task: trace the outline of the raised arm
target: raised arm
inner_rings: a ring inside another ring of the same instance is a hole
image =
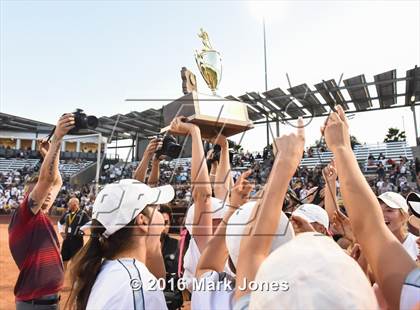
[[[270,248],[280,220],[284,198],[286,194],[290,180],[294,174],[300,162],[303,153],[305,136],[304,135],[303,120],[300,118],[298,122],[299,127],[296,134],[285,135],[275,140],[275,146],[277,149],[277,154],[267,183],[261,200],[259,200],[255,207],[257,211],[256,220],[249,222],[247,230],[251,232],[242,237],[237,269],[237,283],[244,283],[244,279],[248,282],[253,281],[258,270],[261,264],[269,254]],[[249,288],[246,290],[236,290],[235,297],[237,299],[246,294],[250,293]]]
[[[150,174],[148,180],[148,185],[152,187],[155,187],[159,185],[160,169],[160,159],[155,156],[153,156],[152,162],[152,166]]]
[[[221,147],[219,163],[217,168],[214,183],[214,191],[215,197],[223,201],[227,198],[227,194],[233,185],[233,180],[230,172],[231,170],[230,162],[229,157],[229,149],[228,142],[225,136],[220,134],[213,140],[213,144],[217,144]]]
[[[51,205],[54,201],[53,194],[57,195],[59,188],[62,184],[57,185],[57,177],[59,174],[59,158],[62,138],[74,127],[74,118],[73,114],[64,114],[59,120],[51,140],[50,145],[43,162],[40,171],[39,179],[29,197],[30,201],[29,205],[33,213],[36,214],[42,206],[46,207]],[[54,187],[54,194],[52,191]]]
[[[416,266],[414,262],[391,231],[386,227],[377,198],[370,188],[359,167],[351,148],[347,120],[342,108],[338,105],[337,112],[331,114],[325,127],[321,128],[326,140],[328,148],[334,153],[342,196],[348,213],[355,237],[363,250],[377,282],[390,307],[394,309],[399,309],[401,291],[405,278]]]
[[[230,200],[231,203],[216,231],[215,234],[206,247],[203,252],[198,263],[196,271],[196,278],[200,278],[205,272],[212,271],[222,272],[225,266],[229,254],[226,245],[226,227],[230,217],[234,212],[238,208],[249,200],[249,195],[253,188],[253,186],[246,178],[253,172],[250,170],[241,175],[236,182],[234,187],[232,188],[232,192]]]
[[[206,163],[206,158],[204,153],[200,130],[199,127],[193,124],[183,122],[183,117],[181,116],[176,118],[172,121],[170,131],[190,135],[192,140],[192,154],[191,171],[192,195],[195,204],[194,217],[192,229],[192,235],[201,253],[212,237],[212,229],[211,186]]]
[[[162,141],[161,143],[160,139],[155,138],[150,141],[137,168],[134,173],[133,178],[143,183],[145,183],[146,176],[149,163],[158,147],[161,146]]]
[[[44,202],[44,207],[49,208],[53,205],[57,196],[61,189],[61,187],[63,183],[61,175],[59,171],[59,169],[55,170],[55,175],[53,184],[50,190],[50,196],[48,200],[49,201]],[[45,159],[51,144],[50,142],[45,140],[41,140],[38,144],[38,148],[42,158]]]
[[[218,162],[215,160],[213,160],[214,154],[214,153],[213,149],[211,149],[207,152],[207,156],[206,160],[209,161],[211,161],[210,168],[210,174],[209,176],[213,191],[214,189],[214,185],[216,173],[217,172]]]
[[[325,182],[325,209],[328,215],[330,222],[332,222],[334,217],[335,211],[337,210],[336,189],[337,172],[336,171],[334,159],[332,159],[330,163],[322,171]]]

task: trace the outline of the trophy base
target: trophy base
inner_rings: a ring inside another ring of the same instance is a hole
[[[229,100],[225,98],[213,95],[200,94],[194,91],[174,101],[163,107],[163,115],[165,127],[160,132],[168,132],[171,121],[176,117],[181,116],[186,117],[186,121],[193,123],[199,126],[203,138],[211,138],[216,136],[220,133],[227,137],[232,136],[253,128],[253,123],[249,118],[247,108],[245,103],[237,101]]]

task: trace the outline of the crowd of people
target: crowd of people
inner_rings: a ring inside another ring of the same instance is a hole
[[[218,146],[216,160],[215,147],[205,152],[199,126],[184,122],[180,116],[172,121],[170,131],[190,136],[192,143],[192,159],[187,164],[175,166],[156,153],[162,146],[162,140],[157,138],[150,141],[140,162],[105,166],[101,178],[101,190],[95,194],[91,185],[75,189],[62,179],[59,170],[61,140],[74,126],[73,114],[64,114],[58,122],[52,139],[41,146],[42,164],[37,174],[28,167],[1,175],[1,197],[7,197],[8,213],[14,209],[9,227],[9,247],[20,272],[14,291],[17,309],[58,309],[65,269],[70,268],[71,291],[65,308],[76,309],[177,309],[190,299],[192,309],[270,309],[274,308],[313,309],[420,309],[419,231],[420,227],[419,162],[411,163],[403,158],[397,163],[390,163],[384,158],[377,159],[392,167],[383,173],[379,165],[377,175],[366,180],[352,150],[347,119],[339,105],[321,129],[326,145],[335,156],[327,166],[311,169],[299,166],[304,152],[305,134],[302,119],[295,133],[279,137],[261,154],[242,153],[230,156],[227,138],[220,134],[207,142]],[[54,207],[63,211],[57,229],[63,240],[61,245],[49,217]],[[174,213],[181,208],[187,210],[185,216],[175,218]]]

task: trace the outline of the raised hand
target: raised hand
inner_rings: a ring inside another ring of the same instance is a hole
[[[342,233],[344,237],[352,242],[356,241],[355,240],[349,218],[345,215],[338,209],[334,212],[334,215],[332,223],[332,227],[338,232]]]
[[[210,139],[208,140],[214,145],[219,144],[221,147],[228,146],[228,142],[226,137],[224,135],[220,134],[217,135],[217,136]]]
[[[207,160],[212,160],[214,157],[214,151],[215,150],[211,149],[207,152],[206,159]]]
[[[46,155],[48,151],[50,146],[50,142],[45,139],[43,139],[37,142],[38,148],[39,151],[43,159]]]
[[[337,112],[331,113],[323,127],[321,127],[321,133],[325,136],[325,140],[328,147],[334,154],[339,149],[351,149],[350,137],[349,135],[347,118],[346,117],[344,111],[339,104],[336,108]]]
[[[252,190],[253,190],[254,186],[255,185],[251,183],[246,179],[252,174],[253,170],[248,170],[240,175],[238,179],[236,181],[231,191],[230,201],[230,205],[235,208],[237,208],[246,203],[249,199],[249,195]]]
[[[191,131],[198,127],[195,124],[184,122],[185,117],[181,116],[177,116],[179,117],[174,118],[171,123],[170,126],[170,131],[174,133],[182,134],[186,134],[187,135],[191,133]]]
[[[155,153],[157,149],[161,147],[163,143],[161,139],[157,138],[155,138],[151,140],[146,148],[145,153],[146,155],[151,156]]]
[[[71,114],[65,114],[61,117],[60,118],[57,124],[54,132],[54,136],[58,139],[62,139],[73,127],[74,129],[75,122],[74,115],[70,113]]]
[[[303,119],[299,117],[298,122],[298,128],[296,133],[287,134],[275,139],[275,147],[277,151],[276,160],[280,160],[285,166],[285,167],[293,169],[293,172],[296,171],[302,157],[305,141],[305,137]]]
[[[331,159],[331,161],[322,171],[323,176],[326,182],[330,183],[331,184],[335,184],[335,182],[337,179],[337,172],[334,159]]]

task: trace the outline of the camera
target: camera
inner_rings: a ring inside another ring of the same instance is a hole
[[[99,122],[97,117],[89,115],[90,116],[86,115],[82,109],[76,109],[75,113],[74,111],[73,113],[75,121],[75,127],[71,130],[70,130],[69,134],[74,134],[78,132],[79,130],[84,129],[89,129],[94,130],[98,126]]]
[[[215,146],[214,144],[213,151],[213,156],[212,160],[215,161],[219,162],[220,161],[220,157],[221,149],[220,145],[216,144]]]
[[[166,135],[163,139],[162,147],[158,149],[157,149],[155,153],[158,158],[163,155],[172,159],[173,158],[178,158],[180,154],[182,149],[181,145],[177,143],[176,139],[172,136],[170,135]]]

